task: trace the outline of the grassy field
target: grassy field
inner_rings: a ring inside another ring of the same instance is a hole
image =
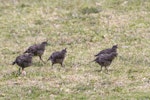
[[[73,100],[138,100],[150,100],[150,25],[150,0],[0,0],[0,77],[0,100]],[[24,76],[17,76],[18,66],[11,65],[17,56],[21,54],[32,44],[39,43],[47,39],[49,43],[43,56],[44,61],[46,61],[52,52],[67,48],[67,55],[65,61],[65,69],[59,65],[55,65],[55,69],[51,69],[51,63],[49,62],[43,64],[38,57],[33,57],[33,65],[25,69],[28,75]],[[97,63],[89,63],[94,59],[93,55],[106,48],[109,48],[118,43],[118,56],[114,61],[109,68],[109,72],[107,75],[104,69],[101,73],[97,71],[101,69]]]

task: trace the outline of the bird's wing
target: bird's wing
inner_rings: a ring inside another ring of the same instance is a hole
[[[41,44],[37,44],[36,48],[37,50],[41,50],[44,51],[45,47]]]
[[[37,45],[36,44],[31,46],[24,52],[27,53],[34,53],[37,49]]]
[[[51,58],[59,59],[63,58],[63,54],[62,56],[61,52],[54,52],[51,56]]]
[[[99,62],[102,62],[106,60],[104,55],[100,55],[98,58]]]
[[[107,54],[111,53],[111,50],[113,49],[109,48],[104,50],[103,51],[102,49],[101,54],[106,54],[109,53]]]
[[[30,62],[31,61],[31,57],[27,55],[23,54],[25,55],[20,56],[19,59],[21,62]]]
[[[112,55],[110,54],[103,54],[100,58],[104,61],[112,61],[113,59]]]
[[[111,52],[111,48],[107,48],[109,49],[105,49],[101,51],[97,54],[94,56],[99,56],[101,54],[106,54]]]

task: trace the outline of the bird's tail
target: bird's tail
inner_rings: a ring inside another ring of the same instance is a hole
[[[53,57],[49,57],[47,61],[51,60],[52,58]]]
[[[93,56],[95,56],[95,57],[99,55],[97,54]]]
[[[28,53],[27,49],[24,53],[24,54],[27,53]]]
[[[100,55],[99,53],[93,56],[95,56],[96,57]]]
[[[96,61],[96,59],[93,60],[88,63],[92,63]]]
[[[11,64],[13,65],[17,62],[15,61]]]

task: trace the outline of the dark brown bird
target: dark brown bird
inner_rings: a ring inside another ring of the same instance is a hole
[[[116,45],[115,45],[111,48],[105,49],[99,52],[98,54],[94,55],[96,57],[102,54],[109,54],[113,52],[117,52],[117,50],[118,46]]]
[[[58,63],[61,64],[62,67],[64,67],[63,62],[65,58],[66,54],[67,53],[66,48],[60,51],[57,51],[52,53],[48,60],[51,60],[52,64],[52,69],[53,67],[53,65]]]
[[[107,67],[110,66],[110,65],[114,59],[118,54],[115,52],[113,52],[109,54],[102,54],[97,57],[94,61],[100,65],[101,66],[101,70],[99,71],[102,71],[102,67],[106,67],[104,68],[108,71]]]
[[[39,56],[40,60],[43,62],[44,62],[42,58],[42,56],[45,50],[45,46],[47,45],[47,41],[44,41],[46,42],[42,42],[41,44],[36,44],[29,47],[24,53],[31,53],[35,55],[33,56]]]
[[[31,53],[26,53],[17,57],[16,58],[14,62],[13,61],[12,65],[16,64],[20,67],[19,69],[19,73],[20,75],[20,71],[22,67],[22,74],[24,71],[25,73],[24,68],[31,66],[32,62],[32,60],[33,54]]]

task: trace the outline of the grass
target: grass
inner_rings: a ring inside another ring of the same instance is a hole
[[[98,100],[103,99],[107,100],[126,99],[134,99],[132,100],[141,99],[150,99],[150,88],[149,90],[150,82],[150,60],[149,62],[150,54],[150,40],[150,20],[150,1],[148,0],[75,0],[70,1],[68,0],[4,0],[0,2],[0,54],[1,54],[0,61],[0,99],[4,100],[14,99],[12,100],[20,99],[24,100],[29,99],[36,100],[40,99],[63,100]],[[54,69],[51,69],[51,63],[42,64],[37,57],[33,57],[33,65],[30,67],[25,69],[28,75],[22,76],[15,75],[18,69],[17,65],[13,66],[11,64],[17,56],[27,49],[30,45],[44,41],[44,40],[48,40],[49,44],[46,48],[43,58],[46,61],[52,52],[55,51],[60,50],[66,47],[68,52],[64,63],[66,68],[62,68],[56,64]],[[111,46],[117,43],[119,47],[118,50],[119,55],[113,62],[109,69],[109,74],[106,74],[104,69],[102,72],[98,72],[100,69],[99,65],[94,63],[88,63],[94,59],[93,55],[103,49],[111,47]]]

